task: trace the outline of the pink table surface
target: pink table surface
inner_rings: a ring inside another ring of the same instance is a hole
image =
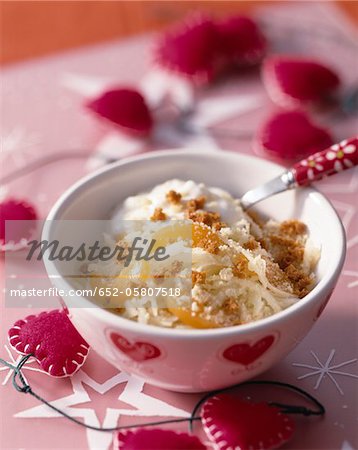
[[[41,155],[60,150],[78,148],[97,150],[107,132],[81,109],[81,97],[65,89],[61,80],[68,73],[84,76],[104,77],[134,84],[148,71],[151,36],[143,36],[128,40],[95,46],[8,67],[1,74],[1,112],[2,174]],[[350,171],[325,181],[318,186],[330,199],[341,216],[347,233],[348,251],[346,262],[336,290],[321,318],[306,338],[280,363],[260,378],[289,382],[306,390],[321,400],[328,410],[324,418],[299,421],[298,430],[293,440],[284,448],[297,449],[335,449],[350,450],[358,447],[357,438],[358,413],[357,407],[358,369],[357,349],[358,227],[356,208],[358,185],[358,171]],[[45,374],[37,371],[35,362],[27,365],[24,372],[34,389],[72,415],[83,419],[86,423],[107,426],[132,423],[163,417],[186,416],[199,396],[169,392],[155,388],[128,374],[122,373],[105,362],[92,351],[85,365],[72,379],[52,379]],[[0,367],[1,425],[0,449],[7,449],[86,449],[107,449],[111,444],[112,434],[85,430],[58,416],[32,398],[15,392],[9,380],[9,370]],[[36,204],[43,218],[61,193],[86,172],[83,160],[53,164],[1,189],[2,194],[27,198]],[[322,24],[346,42],[354,40],[353,31],[333,6],[327,3],[313,3],[292,7],[281,5],[261,15],[274,24],[292,24],[295,28]],[[205,94],[211,98],[252,93],[261,95],[264,100],[259,110],[249,112],[227,122],[227,126],[252,129],[274,107],[266,97],[258,78],[253,75],[224,83],[211,89]],[[309,43],[311,53],[325,58],[343,72],[344,81],[348,83],[357,78],[357,48],[327,39],[312,39]],[[8,327],[17,319],[34,312],[33,310],[5,309],[2,298],[0,357],[14,362],[18,357],[8,346],[6,336]],[[333,129],[338,139],[352,135],[357,128],[357,120],[353,118],[333,124]],[[238,152],[251,153],[249,142],[221,138],[215,145]],[[179,425],[175,429],[184,429],[186,425]]]

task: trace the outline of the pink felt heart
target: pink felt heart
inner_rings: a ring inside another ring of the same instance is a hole
[[[153,119],[145,100],[141,93],[134,89],[128,88],[116,88],[118,89],[109,90],[87,104],[88,108],[100,116],[110,121],[120,127],[121,131],[131,135],[147,136],[151,132],[153,125]]]
[[[215,59],[217,55],[218,45],[219,45],[217,31],[213,20],[207,17],[195,14],[162,35],[156,47],[154,57],[155,61],[162,67],[172,72],[181,74],[200,82],[205,82],[209,81],[213,78],[215,71]]]
[[[26,201],[15,199],[8,199],[1,203],[0,204],[0,250],[6,251],[7,250],[15,250],[19,248],[23,248],[26,244],[27,240],[31,238],[35,228],[35,222],[31,223],[37,219],[37,214],[35,208]],[[10,224],[6,227],[6,221],[16,221],[9,226]]]
[[[255,21],[251,18],[247,16],[233,16],[218,22],[216,26],[219,36],[222,54],[225,56],[230,63],[234,63],[240,66],[243,66],[255,64],[262,60],[266,51],[267,45],[267,41]]]
[[[254,150],[260,155],[267,156],[274,160],[291,164],[300,160],[316,152],[324,150],[333,144],[333,139],[331,135],[327,130],[315,125],[305,113],[298,111],[288,111],[277,113],[270,117],[263,124],[258,132],[254,146]]]
[[[43,312],[38,315],[31,315],[22,320],[17,321],[8,332],[9,341],[12,347],[18,352],[22,354],[33,354],[44,371],[55,377],[63,377],[72,375],[83,365],[86,359],[89,349],[88,345],[78,332],[69,319],[65,311],[54,310],[47,312]]]
[[[170,430],[140,428],[139,430],[133,431],[120,432],[116,434],[114,441],[114,450],[205,450],[206,448],[196,436],[192,436],[185,433],[181,433]]]
[[[317,102],[324,100],[331,96],[338,87],[340,83],[338,75],[332,70],[316,61],[292,56],[273,56],[266,59],[263,65],[263,79],[266,89],[273,101],[285,107],[289,107]]]
[[[202,421],[204,429],[210,440],[221,450],[237,449],[246,450],[261,449],[261,450],[277,448],[287,441],[292,437],[294,430],[294,423],[292,419],[285,414],[281,413],[279,409],[266,403],[251,403],[243,401],[236,397],[226,394],[221,394],[210,399],[204,403],[201,413]]]
[[[254,343],[243,343],[235,344],[226,349],[223,353],[224,358],[233,362],[241,364],[246,366],[254,362],[260,357],[271,347],[275,340],[274,336],[270,335],[259,340]]]
[[[122,352],[130,358],[135,361],[140,362],[159,357],[162,354],[158,347],[150,343],[146,342],[137,341],[132,343],[122,336],[114,332],[110,333],[110,338],[114,345]]]

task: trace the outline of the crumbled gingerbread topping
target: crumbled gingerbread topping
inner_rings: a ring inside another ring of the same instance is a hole
[[[165,213],[164,213],[162,208],[155,208],[153,215],[150,218],[150,220],[155,221],[162,221],[167,220],[167,217]]]
[[[225,313],[230,315],[233,314],[238,314],[240,311],[240,307],[237,298],[234,298],[230,297],[225,300],[223,304],[223,309]]]
[[[216,222],[214,223],[213,223],[212,227],[215,231],[219,231],[223,228],[225,228],[229,226],[224,222]]]
[[[206,273],[204,272],[192,271],[192,284],[201,284],[205,283],[206,277]]]
[[[195,222],[202,223],[211,227],[215,223],[220,222],[220,214],[215,212],[201,211],[188,211],[187,217],[191,220]]]
[[[173,190],[170,190],[166,195],[166,199],[167,199],[169,203],[171,203],[175,205],[180,204],[182,197],[183,196],[179,193]]]
[[[281,223],[279,229],[280,233],[281,233],[289,237],[296,238],[300,236],[305,235],[307,232],[307,226],[303,223],[297,220],[288,220]]]
[[[313,280],[311,276],[306,274],[302,269],[298,268],[291,264],[285,270],[286,274],[293,286],[293,292],[297,297],[302,298],[308,294],[311,285]]]
[[[186,207],[187,211],[192,212],[203,209],[206,201],[206,197],[204,196],[200,196],[195,199],[192,199],[187,202]]]
[[[254,238],[250,238],[244,245],[243,243],[243,248],[244,248],[248,250],[254,250],[259,248],[260,246],[258,242]]]
[[[312,277],[306,273],[302,266],[305,246],[304,239],[307,232],[307,226],[298,220],[283,221],[277,230],[270,230],[261,242],[264,248],[270,252],[287,281],[292,287],[293,294],[301,298],[305,296],[309,291],[312,283]],[[267,275],[271,283],[280,288],[280,284],[284,281],[283,277],[276,269],[275,273],[268,272]]]
[[[278,264],[272,261],[268,258],[265,258],[266,264],[266,275],[268,280],[271,284],[277,288],[290,293],[292,292],[292,287],[287,276],[284,271],[280,268]]]

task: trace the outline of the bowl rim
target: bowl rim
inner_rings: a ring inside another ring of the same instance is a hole
[[[111,326],[124,329],[130,329],[134,332],[143,333],[173,338],[177,337],[189,339],[242,334],[249,332],[257,332],[268,327],[273,327],[282,320],[294,314],[320,295],[331,283],[337,279],[341,272],[345,258],[346,250],[346,238],[343,224],[334,207],[326,196],[310,185],[304,188],[307,194],[313,195],[316,201],[322,204],[324,208],[328,208],[336,221],[338,233],[336,237],[338,241],[337,246],[339,250],[339,258],[336,262],[311,291],[296,303],[283,310],[268,317],[244,324],[218,328],[192,329],[168,328],[150,324],[139,323],[109,312],[105,308],[97,307],[87,297],[77,296],[88,305],[78,308],[96,316],[97,319],[105,322]],[[144,160],[190,155],[206,158],[221,156],[222,157],[233,157],[254,160],[258,163],[270,166],[277,170],[286,170],[286,168],[276,163],[251,155],[236,153],[232,151],[221,150],[217,152],[205,152],[193,149],[166,149],[124,158],[97,170],[83,177],[68,188],[57,200],[47,215],[46,221],[62,220],[58,216],[64,213],[69,206],[65,204],[76,194],[80,193],[98,181],[101,177],[129,164],[138,163]],[[44,259],[47,273],[55,274],[54,283],[58,280],[66,285],[71,290],[71,285],[62,277],[53,261]],[[48,239],[51,232],[51,226],[43,228],[41,239]],[[330,289],[334,288],[334,284]]]

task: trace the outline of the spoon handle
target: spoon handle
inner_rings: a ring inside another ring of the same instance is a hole
[[[358,165],[358,136],[345,140],[338,144],[336,144],[325,150],[312,155],[305,159],[295,164],[292,168],[287,170],[277,177],[245,193],[242,197],[240,201],[242,208],[246,210],[258,202],[278,193],[301,186],[307,185],[314,181],[317,181],[323,178]]]
[[[314,154],[305,159],[302,160],[294,165],[290,171],[293,177],[293,183],[297,186],[304,186],[328,176],[329,176],[358,165],[358,137],[352,137],[354,138],[344,140],[338,144],[336,144],[325,150]]]

